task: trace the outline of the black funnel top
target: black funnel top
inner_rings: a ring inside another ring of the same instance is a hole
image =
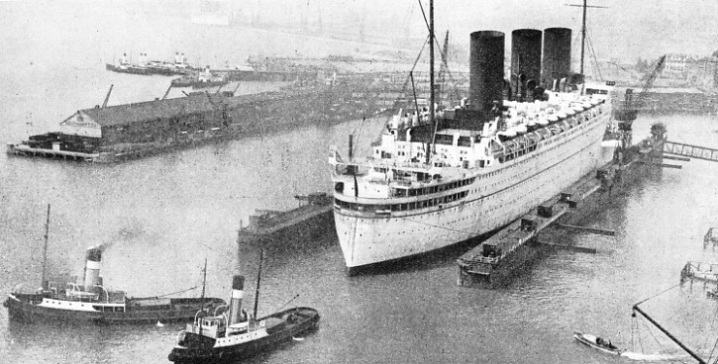
[[[569,76],[571,63],[571,41],[572,33],[571,29],[565,28],[547,28],[544,32],[543,66],[542,73],[542,83],[548,86],[552,85],[553,81]]]
[[[233,278],[233,282],[232,287],[233,290],[243,290],[244,288],[244,276],[239,275],[235,275]]]
[[[478,31],[471,33],[470,58],[470,92],[469,99],[472,109],[479,110],[486,113],[490,111],[494,102],[503,99],[504,59],[504,49],[505,37],[503,32],[495,31]]]

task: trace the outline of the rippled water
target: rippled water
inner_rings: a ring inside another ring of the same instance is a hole
[[[581,362],[612,363],[617,359],[578,345],[571,336],[575,330],[611,337],[614,343],[647,354],[641,359],[685,359],[685,355],[657,331],[641,324],[632,336],[631,305],[677,284],[681,267],[689,260],[717,261],[716,252],[703,250],[702,238],[709,226],[718,226],[718,164],[693,159],[680,170],[668,169],[650,174],[589,221],[589,225],[616,230],[618,236],[572,235],[577,244],[599,248],[598,255],[563,251],[545,254],[505,287],[491,291],[458,287],[455,259],[464,252],[460,249],[432,255],[395,269],[348,278],[339,247],[331,238],[309,244],[299,251],[270,251],[263,274],[260,314],[274,311],[299,292],[294,304],[316,307],[322,315],[318,333],[248,361],[253,363],[420,362],[564,363]],[[330,127],[310,127],[252,137],[116,165],[95,165],[0,156],[0,292],[7,295],[17,283],[39,283],[46,204],[52,204],[48,270],[51,276],[64,277],[81,274],[85,248],[103,242],[112,244],[103,257],[102,274],[106,285],[138,297],[182,290],[200,283],[203,260],[208,258],[208,295],[228,298],[231,275],[240,272],[248,276],[248,301],[252,299],[258,252],[235,245],[236,229],[256,209],[284,209],[294,207],[293,194],[330,190],[327,150],[332,143],[346,149],[346,135],[361,128],[360,153],[368,153],[368,144],[382,127],[383,119],[365,122],[354,120]],[[130,35],[116,33],[121,27],[110,21],[99,36],[58,28],[64,33],[50,38],[46,21],[60,22],[54,17],[30,16],[24,8],[0,3],[13,16],[0,23],[6,49],[0,67],[7,76],[0,80],[0,142],[14,141],[53,126],[75,110],[100,103],[109,84],[116,84],[111,103],[147,100],[162,94],[169,83],[169,78],[119,75],[106,72],[100,58],[111,57],[114,43],[131,43]],[[5,309],[0,310],[0,358],[6,363],[164,363],[182,325],[94,326],[24,325],[9,321]],[[718,337],[715,320],[716,302],[706,298],[700,284],[671,289],[641,306],[707,358]],[[707,116],[640,117],[635,126],[635,141],[647,135],[651,122],[666,122],[671,140],[709,146],[718,146],[718,120]],[[182,38],[182,34],[164,33],[169,40],[183,39],[188,50],[199,38]],[[220,59],[234,50],[204,48],[213,57]],[[50,56],[58,51],[74,56],[57,64]],[[98,19],[74,18],[78,25],[97,26]],[[264,85],[246,84],[242,91],[253,92]],[[137,29],[153,30],[145,19]]]

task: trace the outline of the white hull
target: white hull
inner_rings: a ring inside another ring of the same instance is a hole
[[[401,258],[440,249],[503,227],[568,187],[581,177],[595,170],[601,163],[601,141],[611,112],[605,112],[594,119],[574,127],[540,143],[537,150],[489,169],[465,169],[466,177],[476,177],[473,183],[435,196],[448,195],[459,192],[467,192],[465,197],[436,206],[406,211],[392,211],[388,217],[345,209],[335,205],[335,221],[339,240],[347,267],[357,267]]]

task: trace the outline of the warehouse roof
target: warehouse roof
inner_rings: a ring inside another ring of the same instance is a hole
[[[237,107],[241,105],[264,102],[284,97],[291,97],[292,93],[282,92],[267,92],[257,94],[228,97],[217,94],[194,94],[186,97],[110,106],[102,108],[98,107],[81,110],[101,126],[108,126],[128,124],[195,113],[203,113],[222,108],[224,104],[229,108]]]

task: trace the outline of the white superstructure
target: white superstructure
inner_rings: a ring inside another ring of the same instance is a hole
[[[599,166],[601,159],[601,142],[611,115],[608,86],[585,87],[586,93],[546,91],[539,102],[503,102],[503,108],[485,122],[461,120],[462,109],[436,111],[439,128],[433,133],[434,126],[427,124],[425,115],[399,114],[390,122],[370,157],[360,160],[343,161],[335,150],[330,158],[330,163],[336,166],[333,178],[334,188],[336,229],[347,267],[357,267],[432,251],[493,231],[513,221]],[[433,140],[431,163],[426,163],[427,134]]]

